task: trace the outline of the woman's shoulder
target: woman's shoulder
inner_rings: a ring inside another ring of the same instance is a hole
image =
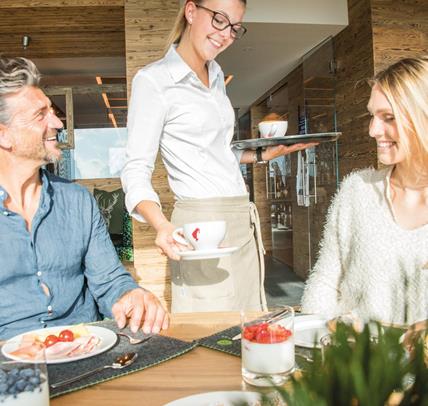
[[[353,171],[349,174],[344,177],[341,183],[340,188],[342,190],[351,191],[357,189],[359,190],[364,189],[372,189],[373,187],[377,188],[383,183],[387,176],[390,170],[390,168],[375,169],[371,167],[367,168]]]
[[[157,82],[161,83],[165,80],[164,76],[168,74],[167,73],[164,58],[162,58],[147,65],[139,69],[135,75],[133,80],[138,81],[145,80],[153,83],[157,83]]]

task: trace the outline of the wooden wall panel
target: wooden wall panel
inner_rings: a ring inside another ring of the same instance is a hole
[[[166,40],[178,12],[179,0],[125,0],[126,61],[127,65],[128,94],[130,95],[132,79],[136,72],[142,67],[162,57]],[[134,263],[140,284],[155,293],[168,308],[170,308],[171,293],[170,288],[170,272],[167,258],[160,254],[154,243],[155,233],[153,229],[147,225],[133,220],[134,232]],[[169,218],[173,209],[174,197],[168,186],[166,171],[158,155],[152,179],[153,186],[159,195],[165,215]]]
[[[111,192],[112,191],[122,188],[121,183],[119,178],[100,178],[96,179],[79,179],[74,182],[86,187],[92,194],[95,188]]]
[[[106,6],[110,7],[115,6],[119,6],[123,7],[124,3],[124,0],[1,0],[0,4],[0,8],[10,8],[33,7],[94,7],[92,6],[102,7]]]
[[[0,8],[0,50],[4,56],[23,56],[31,58],[99,57],[125,56],[124,8],[120,6],[116,7],[103,7],[87,6],[85,7],[64,7]],[[25,51],[22,46],[22,35],[30,35],[30,43]]]
[[[424,54],[428,54],[428,5],[427,1],[415,0],[402,0],[399,2],[392,0],[372,0],[372,13],[374,48],[374,63],[376,72],[404,57],[412,57]]]

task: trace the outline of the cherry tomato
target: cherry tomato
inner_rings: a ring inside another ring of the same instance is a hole
[[[60,332],[59,337],[59,341],[68,342],[70,342],[74,340],[74,335],[72,331],[70,330],[64,330]]]
[[[55,335],[51,335],[47,336],[44,342],[45,346],[48,347],[52,346],[53,345],[59,341],[59,338]]]

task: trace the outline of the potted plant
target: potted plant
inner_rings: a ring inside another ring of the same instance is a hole
[[[410,351],[402,343],[403,330],[391,328],[386,329],[377,324],[378,335],[374,338],[367,324],[361,332],[354,331],[354,327],[338,322],[336,332],[331,335],[331,345],[323,347],[322,354],[318,351],[314,351],[314,358],[312,363],[308,363],[303,374],[293,376],[286,388],[277,388],[278,392],[288,405],[299,406],[343,406],[428,405],[428,368],[424,361],[424,345],[426,337],[423,333],[413,340]],[[271,404],[266,398],[266,405]]]

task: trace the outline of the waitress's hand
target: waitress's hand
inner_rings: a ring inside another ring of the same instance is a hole
[[[318,143],[300,143],[289,146],[284,145],[272,146],[267,148],[263,152],[261,157],[265,160],[269,160],[301,150],[312,147],[318,145]]]
[[[170,222],[166,222],[157,227],[157,235],[155,241],[156,246],[160,249],[161,253],[166,256],[173,260],[180,260],[180,257],[176,251],[189,250],[189,247],[180,244],[173,239],[172,234],[176,227]]]

